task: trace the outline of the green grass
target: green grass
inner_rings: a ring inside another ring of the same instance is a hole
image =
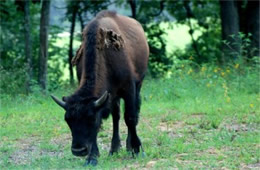
[[[103,123],[103,127],[98,138],[98,143],[101,155],[98,166],[93,169],[171,169],[175,168],[184,169],[216,169],[259,168],[260,126],[260,113],[259,106],[260,102],[259,87],[259,71],[249,68],[240,68],[231,66],[226,68],[219,68],[211,66],[205,66],[195,71],[185,65],[175,71],[170,79],[146,79],[142,89],[142,105],[138,129],[138,133],[142,141],[147,157],[139,157],[134,159],[126,152],[125,143],[127,132],[123,119],[120,120],[120,130],[122,142],[122,148],[119,153],[111,157],[108,156],[112,133],[112,122],[111,117]],[[84,169],[84,158],[74,157],[70,150],[71,140],[70,131],[64,120],[64,111],[53,102],[49,96],[36,92],[30,96],[18,95],[14,97],[6,94],[1,94],[0,126],[0,169]],[[65,88],[53,92],[59,97],[70,94],[74,88]]]

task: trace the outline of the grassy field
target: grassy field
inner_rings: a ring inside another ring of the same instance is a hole
[[[103,126],[98,138],[98,143],[101,155],[98,166],[90,169],[216,169],[260,169],[260,116],[259,73],[256,69],[246,68],[241,69],[239,64],[223,68],[204,66],[196,70],[181,64],[170,79],[146,79],[142,91],[142,103],[138,132],[141,139],[146,153],[146,157],[139,157],[134,159],[126,152],[125,143],[127,133],[123,118],[120,122],[120,130],[122,142],[122,148],[119,153],[109,158],[108,154],[112,133],[112,122],[111,117],[103,122]],[[54,103],[48,95],[43,95],[37,91],[29,96],[18,95],[12,96],[1,94],[0,126],[0,169],[84,169],[84,158],[74,157],[70,151],[71,143],[70,131],[64,120],[64,111]],[[72,87],[65,88],[52,92],[58,96],[67,95],[74,91]]]

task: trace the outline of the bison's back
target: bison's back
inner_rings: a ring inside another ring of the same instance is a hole
[[[147,69],[148,58],[149,54],[149,50],[148,46],[142,26],[134,19],[116,14],[116,13],[106,11],[98,14],[97,18],[99,21],[99,27],[103,29],[112,30],[117,34],[121,36],[123,40],[123,44],[121,49],[107,48],[105,51],[106,58],[110,63],[113,68],[110,68],[115,71],[113,73],[114,75],[123,76],[122,78],[129,77],[138,81],[142,79]]]

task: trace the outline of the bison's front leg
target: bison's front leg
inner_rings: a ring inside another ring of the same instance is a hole
[[[111,148],[109,154],[109,155],[113,155],[113,153],[118,152],[121,146],[120,142],[119,131],[119,127],[120,111],[120,99],[115,99],[113,103],[112,109],[113,123],[113,135],[111,143]]]
[[[99,156],[99,150],[97,146],[97,142],[95,142],[92,146],[90,150],[90,152],[86,160],[86,164],[85,162],[84,166],[90,166],[88,165],[95,166],[96,166],[98,162],[97,159]]]

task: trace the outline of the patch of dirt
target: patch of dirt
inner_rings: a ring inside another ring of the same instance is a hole
[[[242,165],[241,163],[241,168],[239,169],[248,169],[253,170],[251,169],[255,170],[259,170],[260,168],[260,162],[256,162],[258,163],[252,164],[247,165],[243,163]]]
[[[103,150],[108,152],[110,149],[110,147],[111,141],[107,142],[108,141],[103,138],[105,137],[99,137],[97,140],[98,146],[100,150]]]
[[[71,134],[69,133],[65,134],[64,134],[57,137],[51,139],[50,142],[50,143],[54,145],[58,145],[62,147],[63,147],[69,143],[71,143],[72,139]]]
[[[249,130],[247,126],[244,124],[240,124],[235,123],[231,124],[227,124],[225,127],[227,130],[232,131],[238,132],[241,131],[248,131]]]
[[[196,154],[199,155],[206,155],[204,154],[209,155],[214,155],[221,156],[225,158],[228,157],[224,154],[225,152],[225,151],[221,149],[222,150],[219,150],[215,148],[209,148],[206,150],[197,152]]]
[[[121,169],[126,170],[139,169],[146,170],[155,169],[155,167],[158,162],[163,162],[167,160],[165,159],[154,159],[152,160],[151,160],[145,164],[141,164],[137,161],[133,163],[129,164],[128,164],[123,168]],[[172,169],[170,170],[176,169],[178,168],[174,168],[170,166],[170,167],[165,168],[168,169]],[[132,159],[131,157],[130,159]],[[165,169],[164,167],[163,169]]]
[[[157,127],[161,130],[159,131],[168,132],[176,131],[176,130],[184,127],[185,125],[185,123],[181,121],[180,122],[170,123],[171,124],[164,122],[160,122],[159,126]]]
[[[178,128],[179,129],[182,128],[185,126],[184,122],[179,121],[181,122],[177,122],[169,124],[170,123],[164,122],[160,122],[160,123],[157,128],[158,129],[163,132],[167,132],[168,134],[171,138],[175,138],[182,137],[182,135],[176,132]]]
[[[222,123],[220,127],[220,128],[225,129],[229,130],[227,131],[237,132],[241,132],[254,131],[258,129],[257,127],[259,126],[256,124],[252,124],[238,123],[235,121],[227,122],[227,121],[223,123]]]
[[[184,160],[177,158],[175,159],[176,161],[177,162],[181,165],[185,165],[185,166],[189,165],[193,167],[195,169],[208,169],[202,164],[204,163],[199,160]]]
[[[150,168],[154,167],[157,162],[158,161],[153,160],[149,161],[146,165],[146,168],[150,169]]]
[[[200,119],[207,113],[194,113],[190,115],[192,118],[196,118]]]
[[[63,157],[64,155],[63,149],[56,151],[41,149],[38,145],[38,144],[41,139],[37,136],[33,136],[26,138],[17,140],[17,142],[15,145],[16,151],[15,151],[11,154],[9,158],[9,162],[13,164],[17,164],[21,165],[30,164],[34,158],[35,159],[42,157],[40,156],[59,157]],[[56,138],[51,139],[50,143],[54,145],[59,145],[59,147],[64,148],[64,147],[67,143],[71,141],[71,139],[70,134],[64,134],[66,135],[62,135]]]

